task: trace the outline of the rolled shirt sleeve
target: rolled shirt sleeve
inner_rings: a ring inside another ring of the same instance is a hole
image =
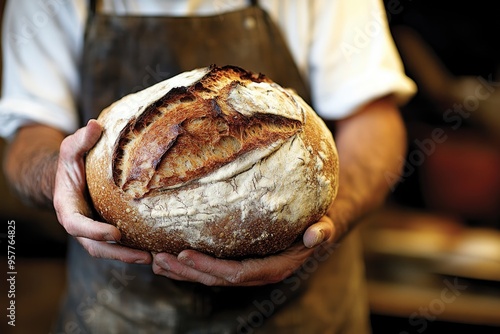
[[[284,0],[280,1],[262,0],[263,6],[267,8],[273,18],[280,24],[298,66],[311,88],[314,107],[319,115],[327,119],[340,119],[355,113],[362,105],[385,95],[392,94],[400,105],[405,103],[416,93],[416,85],[405,73],[400,56],[390,33],[382,1],[378,0],[311,0],[307,1],[295,0]]]
[[[348,116],[370,101],[388,94],[393,94],[399,104],[405,103],[415,92],[416,88],[414,82],[405,75],[401,59],[392,39],[383,6],[381,1],[350,0],[346,1],[317,0],[314,14],[316,18],[312,32],[314,42],[311,51],[309,64],[312,90],[317,112],[325,118],[336,119]],[[324,14],[325,12],[336,13],[333,19]]]
[[[0,136],[10,138],[23,124],[38,123],[55,127],[66,133],[71,133],[78,127],[79,121],[76,102],[79,88],[78,65],[82,39],[82,23],[84,19],[81,14],[86,12],[79,7],[86,2],[63,0],[48,0],[42,1],[16,0],[7,2],[5,10],[2,30],[3,48],[3,67],[2,96],[0,100]]]

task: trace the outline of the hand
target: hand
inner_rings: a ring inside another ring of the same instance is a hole
[[[98,258],[114,259],[129,263],[151,263],[151,253],[125,247],[114,243],[120,240],[121,235],[118,229],[114,226],[91,219],[91,210],[86,199],[87,186],[85,173],[84,156],[95,144],[102,133],[102,129],[97,121],[91,120],[87,125],[64,139],[61,143],[54,189],[53,200],[58,219],[61,224],[70,235],[74,236],[91,255]]]
[[[153,264],[153,270],[156,274],[165,276],[176,280],[196,282],[211,286],[252,286],[269,284],[278,282],[288,277],[302,265],[314,252],[316,247],[323,243],[332,243],[336,238],[334,226],[330,218],[324,216],[316,223],[310,226],[303,235],[303,242],[296,243],[284,251],[264,258],[246,259],[240,261],[219,259],[193,250],[184,250],[176,256],[168,253],[159,253],[154,255]]]

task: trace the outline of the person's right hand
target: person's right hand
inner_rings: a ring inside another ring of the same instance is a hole
[[[102,132],[102,128],[97,121],[91,120],[88,124],[63,140],[60,149],[53,196],[53,202],[59,222],[69,234],[76,238],[92,257],[114,259],[129,263],[151,263],[152,258],[150,253],[122,246],[116,243],[120,239],[121,235],[118,229],[112,225],[96,221],[91,218],[91,210],[87,200],[87,189],[84,156],[93,147],[98,140]]]

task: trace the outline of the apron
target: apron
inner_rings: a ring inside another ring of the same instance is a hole
[[[254,72],[263,73],[277,83],[294,89],[306,102],[311,103],[309,91],[302,78],[279,30],[267,14],[253,2],[249,8],[214,16],[190,17],[162,17],[118,16],[97,14],[91,9],[86,31],[82,72],[82,101],[83,121],[97,117],[100,111],[122,96],[144,89],[153,84],[185,71],[214,64],[219,65],[235,65]]]
[[[115,333],[119,334],[182,333],[348,333],[358,334],[368,333],[368,316],[360,240],[354,230],[335,251],[313,256],[293,275],[280,283],[257,287],[209,287],[195,283],[174,281],[154,274],[150,265],[125,264],[119,261],[92,258],[75,239],[70,238],[68,248],[68,287],[53,333]],[[96,118],[101,110],[126,94],[138,91],[181,72],[210,65],[233,65],[264,74],[281,85],[293,88],[310,104],[309,92],[278,29],[265,12],[254,1],[245,9],[206,17],[148,17],[103,15],[95,11],[95,2],[91,6],[86,32],[82,65],[82,86],[81,103],[82,125],[90,118]]]

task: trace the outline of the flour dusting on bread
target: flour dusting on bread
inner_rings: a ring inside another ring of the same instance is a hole
[[[105,221],[118,226],[122,233],[122,244],[151,251],[177,253],[184,249],[195,249],[219,257],[235,257],[258,256],[277,252],[289,246],[311,224],[317,221],[326,211],[336,196],[338,184],[338,159],[333,137],[324,123],[309,106],[291,90],[285,89],[261,74],[255,74],[233,66],[218,67],[214,66],[187,72],[125,97],[103,110],[98,119],[104,129],[102,138],[88,154],[86,163],[88,186],[95,207]]]

